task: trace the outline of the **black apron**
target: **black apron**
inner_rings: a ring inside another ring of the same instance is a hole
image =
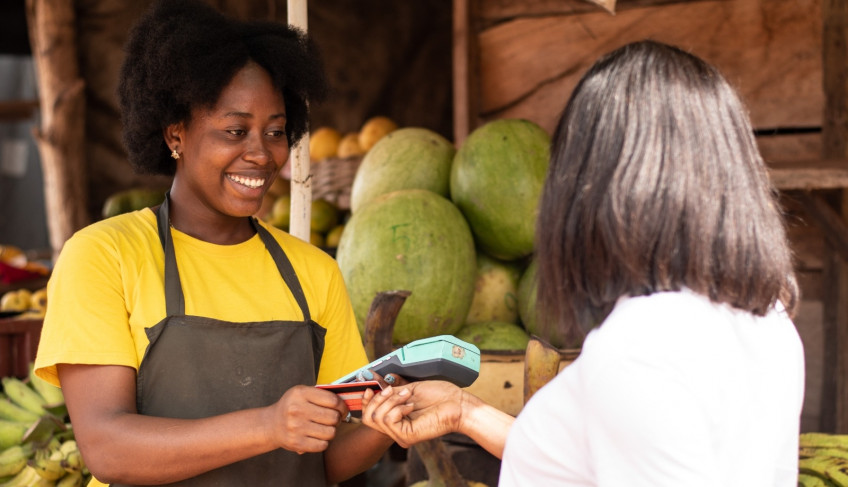
[[[267,406],[274,403],[291,387],[298,384],[315,385],[323,349],[326,330],[312,320],[304,294],[289,260],[271,234],[251,218],[251,223],[260,236],[302,311],[304,321],[277,321],[236,323],[185,314],[185,305],[169,225],[167,196],[157,214],[159,235],[165,252],[165,274],[166,318],[146,331],[149,342],[137,374],[137,409],[140,414],[161,417],[192,419],[208,417],[243,409]],[[167,485],[176,486],[230,487],[253,486],[292,486],[305,487],[326,485],[322,453],[297,454],[283,449],[273,451],[204,473],[196,477]],[[226,299],[226,296],[210,296],[210,299]]]

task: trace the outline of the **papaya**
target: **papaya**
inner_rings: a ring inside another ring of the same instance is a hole
[[[475,345],[481,350],[500,350],[504,351],[517,350],[525,350],[529,341],[530,336],[526,330],[520,326],[514,323],[495,321],[485,321],[487,322],[467,323],[457,332],[455,336],[460,339]]]
[[[519,314],[521,323],[528,333],[539,336],[540,328],[537,318],[536,306],[537,302],[537,276],[538,264],[536,259],[532,259],[527,267],[522,274],[519,281],[518,294]],[[544,336],[545,340],[557,346],[562,346],[561,340],[551,340],[549,336]]]
[[[379,195],[402,189],[425,189],[446,197],[449,193],[449,182],[451,167],[456,150],[449,141],[437,133],[428,129],[416,127],[406,127],[394,131],[384,136],[364,155],[351,186],[350,195],[350,206],[353,213]]]
[[[424,189],[404,189],[379,196],[351,216],[340,239],[336,257],[348,290],[360,332],[364,334],[364,324],[372,302],[378,292],[398,290],[411,291],[410,295],[399,312],[394,327],[393,340],[394,344],[404,344],[417,339],[444,334],[454,334],[463,324],[473,297],[476,272],[476,252],[472,235],[467,223],[457,208],[445,197]]]
[[[481,252],[477,252],[477,274],[475,282],[475,290],[470,309],[465,321],[471,323],[489,321],[499,321],[511,323],[518,323],[519,317],[517,289],[523,268],[519,262],[506,262],[489,256]]]
[[[467,219],[477,243],[485,253],[503,260],[515,260],[529,255],[533,252],[535,240],[535,229],[539,202],[547,170],[550,151],[550,136],[538,125],[530,121],[521,119],[500,119],[488,123],[474,130],[455,154],[450,175],[450,197]]]
[[[537,283],[538,263],[536,259],[532,259],[520,278],[518,289],[518,297],[520,321],[529,334],[538,336],[555,347],[560,348],[572,346],[575,344],[567,343],[567,338],[552,327],[545,330],[537,313]]]

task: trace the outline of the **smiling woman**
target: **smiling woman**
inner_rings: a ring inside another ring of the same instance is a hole
[[[344,283],[335,261],[321,250],[253,217],[289,155],[289,149],[307,130],[307,103],[320,100],[325,85],[321,65],[310,41],[302,33],[278,23],[232,21],[200,1],[162,0],[137,24],[130,36],[119,85],[125,143],[133,166],[140,172],[174,176],[170,191],[161,205],[105,219],[81,230],[65,244],[50,280],[47,312],[35,367],[37,375],[62,387],[80,449],[98,485],[322,485],[335,483],[370,468],[393,441],[387,436],[360,425],[340,424],[348,411],[343,401],[332,392],[315,388],[367,363]]]

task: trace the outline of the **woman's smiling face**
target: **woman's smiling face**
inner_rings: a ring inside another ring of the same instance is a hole
[[[219,217],[245,217],[255,214],[260,208],[263,196],[289,157],[289,147],[286,136],[286,114],[284,101],[280,92],[275,88],[267,71],[252,61],[238,71],[224,89],[214,107],[195,109],[190,122],[166,128],[166,139],[172,148],[176,146],[179,154],[172,193],[180,198],[180,204],[194,206],[186,212],[202,221]],[[172,129],[178,135],[178,139],[169,139]]]

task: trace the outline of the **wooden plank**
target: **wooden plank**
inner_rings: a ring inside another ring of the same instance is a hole
[[[823,430],[843,434],[848,433],[848,352],[848,296],[848,264],[844,258],[840,259],[835,249],[827,253],[826,276],[826,296],[823,303],[824,315],[825,358],[821,421]],[[831,159],[848,159],[848,6],[844,0],[822,0],[822,38],[823,80],[825,98],[822,129],[823,157]],[[848,220],[848,193],[843,189],[839,194],[838,217],[843,223]]]
[[[710,1],[680,3],[625,10],[614,16],[601,12],[563,16],[524,17],[499,24],[479,33],[480,59],[480,103],[481,121],[509,117],[528,118],[551,132],[560,112],[578,79],[600,55],[630,41],[650,38],[680,46],[718,66],[748,104],[755,127],[820,126],[823,101],[821,86],[821,13],[820,0],[738,0],[731,2],[714,0]]]
[[[848,160],[844,159],[821,159],[823,160],[779,162],[769,164],[769,175],[775,187],[781,190],[816,189],[835,189],[848,188]]]
[[[822,230],[826,241],[833,250],[840,256],[843,261],[848,262],[848,227],[845,223],[840,214],[835,211],[821,196],[805,191],[798,194],[800,201],[814,222],[818,224]]]
[[[815,301],[822,302],[825,291],[823,281],[823,270],[816,271],[797,271],[796,275],[800,290],[802,301],[807,302]],[[815,415],[820,416],[820,410]]]
[[[821,133],[807,133],[805,134],[797,134],[770,136],[759,136],[756,138],[760,152],[764,160],[768,163],[777,163],[795,161],[813,160],[821,157],[822,152],[821,137]]]
[[[36,109],[38,108],[39,104],[37,100],[9,100],[5,101],[0,101],[0,122],[11,122],[32,120],[36,114]]]
[[[489,24],[518,17],[525,16],[570,15],[588,12],[598,12],[600,8],[589,0],[485,0],[480,2],[479,16],[484,22]],[[649,6],[655,6],[672,3],[680,3],[688,0],[617,0],[615,11],[620,12],[628,9]]]

